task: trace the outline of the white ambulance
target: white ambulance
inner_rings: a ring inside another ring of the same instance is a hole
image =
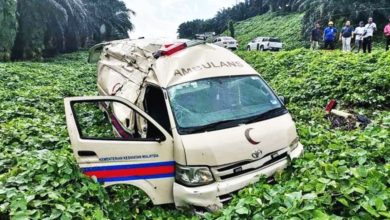
[[[303,147],[299,141],[294,122],[283,102],[252,67],[229,50],[215,45],[197,41],[174,41],[141,39],[115,41],[96,46],[93,51],[102,49],[98,66],[98,89],[100,96],[65,98],[65,106],[68,130],[75,157],[82,171],[107,187],[118,184],[127,184],[137,187],[145,192],[155,205],[173,203],[178,207],[192,206],[215,210],[221,208],[231,197],[233,193],[254,182],[262,175],[271,176],[277,171],[286,168],[292,159],[299,157],[303,152]]]

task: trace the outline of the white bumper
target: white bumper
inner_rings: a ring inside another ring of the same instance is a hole
[[[213,210],[217,209],[222,208],[222,204],[225,200],[226,196],[233,192],[235,192],[253,183],[257,182],[260,176],[264,175],[268,177],[273,175],[276,171],[281,170],[287,167],[290,163],[290,159],[294,159],[302,155],[304,150],[301,143],[297,148],[289,154],[289,158],[282,160],[264,168],[250,173],[239,176],[223,181],[219,182],[215,182],[209,185],[197,187],[188,187],[175,183],[173,188],[175,205],[178,207],[193,206],[204,207]]]
[[[238,45],[236,44],[228,44],[224,45],[225,48],[230,49],[237,49],[238,47]]]

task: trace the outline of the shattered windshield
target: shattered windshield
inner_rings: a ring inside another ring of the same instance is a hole
[[[252,118],[274,110],[284,108],[278,99],[263,80],[258,76],[237,76],[233,77],[224,77],[204,79],[174,86],[168,89],[170,102],[178,127],[179,132],[184,133],[195,133],[201,131],[209,125],[215,125],[222,122],[229,122],[229,126],[236,125],[244,122],[243,119],[252,119]],[[222,129],[221,127],[213,126],[213,130]]]

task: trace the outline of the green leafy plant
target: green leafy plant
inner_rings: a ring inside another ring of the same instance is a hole
[[[237,39],[240,43],[240,49],[245,50],[248,43],[252,40],[257,37],[277,37],[281,39],[284,44],[283,48],[287,50],[293,49],[299,47],[305,44],[302,38],[301,34],[302,22],[303,14],[292,14],[280,16],[275,13],[267,13],[262,15],[253,17],[243,21],[238,22],[234,25],[235,31],[235,35]],[[228,31],[223,34],[227,35]]]
[[[223,209],[216,213],[207,213],[203,218],[212,219],[390,219],[390,153],[389,72],[390,54],[377,52],[366,56],[336,52],[309,51],[301,49],[286,52],[276,53],[238,52],[240,56],[253,66],[275,89],[279,95],[284,95],[289,102],[288,107],[296,122],[301,141],[305,147],[305,154],[285,170],[276,174],[274,184],[263,180],[240,191]],[[132,187],[118,186],[106,189],[80,172],[73,157],[66,128],[63,101],[64,97],[88,95],[97,95],[96,80],[96,66],[86,63],[87,54],[83,52],[61,56],[45,62],[0,63],[0,171],[0,218],[25,219],[195,219],[202,218],[189,211],[177,210],[172,206],[153,206],[144,193]],[[330,98],[339,99],[342,108],[354,110],[371,118],[373,122],[364,130],[345,131],[331,128],[330,124],[324,117],[323,107]]]

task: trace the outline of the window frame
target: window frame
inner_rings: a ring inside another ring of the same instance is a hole
[[[96,104],[100,102],[115,102],[123,104],[123,105],[132,110],[137,114],[142,115],[140,116],[149,122],[151,121],[146,118],[137,110],[128,105],[124,102],[120,100],[104,99],[100,99],[102,100],[74,100],[70,101],[70,106],[73,116],[75,124],[77,128],[77,132],[78,136],[81,140],[88,140],[109,141],[115,141],[136,142],[163,142],[168,139],[167,138],[165,134],[157,127],[156,128],[160,131],[162,135],[162,139],[156,138],[131,138],[133,139],[118,138],[112,137],[114,138],[93,137],[84,137],[82,134],[82,128],[79,122],[79,117],[74,107],[76,103],[91,103]],[[156,123],[162,127],[159,123],[156,122]],[[103,110],[101,114],[104,114]],[[144,112],[147,116],[148,114]]]
[[[166,103],[166,101],[168,98],[164,92],[163,88],[155,84],[151,83],[147,83],[145,87],[145,91],[143,99],[142,104],[144,108],[144,112],[154,119],[159,125],[165,129],[165,131],[172,135],[172,127],[173,127],[170,120],[168,107]],[[168,121],[169,129],[165,128],[161,124],[160,122],[155,119],[149,114],[145,105],[145,102],[147,94],[147,89],[151,87],[157,89],[162,92],[164,106],[167,114],[166,117]]]

